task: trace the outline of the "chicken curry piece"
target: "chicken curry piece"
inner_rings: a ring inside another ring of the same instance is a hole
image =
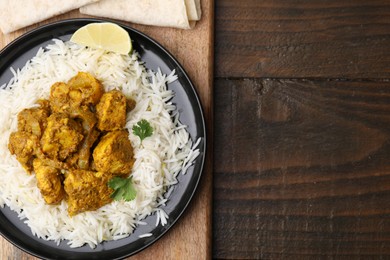
[[[90,171],[82,170],[70,170],[64,182],[64,188],[68,196],[68,211],[71,216],[85,211],[94,210],[98,209],[106,204],[111,202],[111,195],[113,191],[112,189],[108,187],[107,183],[113,175],[107,173],[101,172]]]
[[[60,170],[52,166],[46,165],[44,161],[36,157],[33,162],[33,167],[36,175],[37,183],[38,188],[39,188],[44,199],[47,204],[56,204],[60,202],[65,196],[65,192],[62,183],[64,178],[63,174],[61,174]]]
[[[81,124],[64,114],[54,113],[48,117],[47,122],[47,126],[45,130],[41,139],[41,148],[43,153],[48,157],[52,159],[57,159],[61,161],[65,160],[68,156],[77,151],[79,145],[84,138],[82,129]]]
[[[38,137],[38,138],[42,136],[43,132],[46,127],[47,123],[47,119],[50,114],[50,106],[48,100],[39,100],[38,103],[41,107],[26,109],[22,110],[18,115],[18,131],[30,133]]]
[[[10,152],[15,155],[17,159],[23,167],[29,174],[32,170],[32,163],[35,153],[36,147],[39,146],[39,141],[38,137],[30,133],[22,131],[19,131],[11,133],[8,146]]]
[[[11,134],[9,141],[9,149],[12,154],[16,155],[16,157],[23,167],[30,174],[32,170],[32,160],[35,153],[35,149],[38,145],[39,139],[40,139],[47,124],[47,119],[50,113],[50,107],[48,101],[44,100],[39,100],[38,103],[40,107],[25,109],[21,111],[18,115],[18,131]]]
[[[25,109],[18,114],[18,130],[10,134],[8,148],[29,174],[35,173],[38,188],[47,204],[59,204],[64,198],[68,203],[68,212],[70,216],[86,211],[95,210],[106,204],[111,202],[112,189],[108,187],[107,182],[115,176],[127,177],[130,173],[134,163],[133,148],[128,137],[129,133],[125,128],[127,113],[136,106],[134,100],[126,98],[124,94],[116,90],[105,92],[101,82],[88,73],[80,72],[67,82],[57,82],[51,86],[50,96],[48,100],[39,100],[36,107]]]
[[[127,103],[126,98],[122,92],[114,90],[103,94],[103,95],[96,107],[96,112],[98,119],[98,129],[102,131],[111,131],[123,129],[125,127],[126,119],[126,109]]]
[[[121,175],[126,175],[131,169],[134,163],[133,150],[128,137],[128,132],[125,130],[116,130],[118,131],[109,132],[103,136],[96,147],[93,152],[93,158],[95,163],[95,167],[98,171]]]

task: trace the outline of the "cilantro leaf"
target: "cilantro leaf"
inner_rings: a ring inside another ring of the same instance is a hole
[[[108,186],[114,190],[115,191],[111,194],[111,198],[118,201],[122,199],[126,201],[130,201],[135,199],[137,193],[133,185],[132,178],[132,177],[128,178],[114,177],[108,181]]]
[[[141,142],[147,137],[151,136],[153,133],[153,129],[150,125],[148,121],[144,119],[141,119],[137,124],[133,126],[132,131],[133,129],[133,134],[139,136],[139,137],[141,140]]]

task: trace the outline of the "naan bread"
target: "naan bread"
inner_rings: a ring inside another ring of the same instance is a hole
[[[84,14],[99,16],[142,24],[188,29],[193,27],[196,21],[200,19],[200,0],[101,0],[99,2],[81,7],[80,12]]]
[[[99,1],[97,0],[31,0],[0,0],[0,28],[3,33],[8,33],[55,16],[94,2]]]

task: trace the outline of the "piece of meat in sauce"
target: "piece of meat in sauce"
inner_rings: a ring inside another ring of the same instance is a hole
[[[126,175],[130,174],[132,167],[134,163],[133,152],[133,148],[130,142],[128,135],[129,135],[127,130],[116,130],[118,131],[109,132],[101,138],[99,142],[95,148],[93,152],[93,156],[95,168],[99,171],[112,173],[117,174]]]
[[[58,82],[52,85],[50,95],[50,104],[54,112],[70,114],[73,113],[83,106],[96,105],[99,101],[104,92],[102,84],[90,74],[85,72],[80,72],[68,81],[68,83]]]
[[[68,114],[71,110],[70,99],[69,95],[70,89],[69,85],[63,82],[56,82],[51,86],[49,99],[51,110],[52,108],[53,113],[63,113]]]
[[[70,90],[69,95],[71,100],[74,104],[79,106],[86,105],[95,105],[98,103],[104,92],[103,87],[99,80],[95,78],[89,73],[84,72],[80,72],[68,81],[68,85],[70,86]]]
[[[46,121],[50,113],[50,109],[47,101],[43,100],[39,100],[40,107],[32,108],[25,109],[19,112],[17,119],[18,131],[11,134],[9,138],[9,142],[8,147],[11,154],[15,155],[17,159],[28,173],[31,173],[32,169],[32,161],[36,153],[39,148],[39,139],[42,135],[47,125]]]
[[[45,130],[41,139],[41,145],[43,153],[51,159],[55,159],[61,161],[65,160],[68,156],[77,151],[78,148],[84,137],[83,134],[83,130],[79,122],[67,117],[63,114],[53,113],[55,114],[51,114],[47,121],[47,126]]]
[[[103,206],[112,201],[111,197],[110,197],[113,191],[112,189],[108,187],[107,182],[111,179],[112,175],[108,173],[98,172],[83,170],[70,170],[67,175],[64,182],[64,188],[68,196],[67,198],[68,204],[68,212],[71,217],[79,213],[86,211],[92,211],[97,209]]]
[[[40,138],[43,132],[46,127],[46,123],[47,119],[50,114],[50,108],[47,101],[43,100],[38,101],[42,106],[35,108],[31,108],[22,110],[18,115],[18,131],[21,131],[33,134]]]
[[[110,131],[119,130],[124,128],[126,123],[126,113],[127,101],[125,95],[121,92],[117,90],[113,90],[103,94],[99,102],[96,106],[96,112],[98,120],[97,126],[99,130],[104,131]]]
[[[11,133],[9,140],[8,148],[12,155],[15,155],[17,159],[25,170],[29,173],[33,172],[32,171],[32,160],[34,159],[35,151],[39,145],[39,138],[31,133],[24,132],[22,131],[18,131]]]
[[[37,181],[37,185],[44,199],[47,204],[57,204],[62,201],[65,196],[65,192],[62,183],[64,176],[61,174],[60,170],[53,167],[45,164],[43,160],[36,158],[33,162],[33,166]]]

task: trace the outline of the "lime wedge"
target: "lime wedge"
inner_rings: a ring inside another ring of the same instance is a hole
[[[78,29],[71,37],[70,41],[75,43],[93,48],[97,48],[122,54],[129,54],[132,49],[132,45],[130,37],[127,31],[118,25],[111,23],[91,23]]]

